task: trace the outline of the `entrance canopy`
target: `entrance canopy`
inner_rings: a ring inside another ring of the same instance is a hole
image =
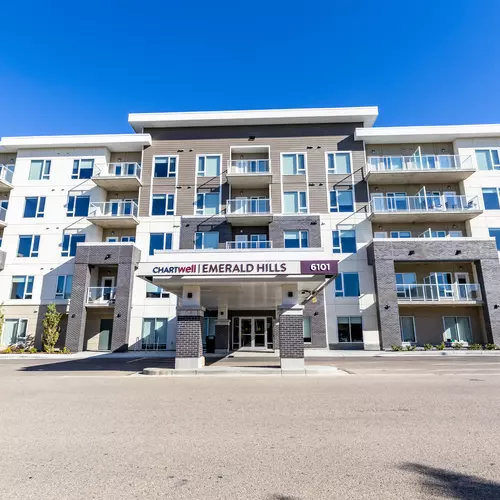
[[[199,251],[194,250],[180,251],[173,253],[168,251],[155,253],[154,262],[141,263],[137,272],[138,276],[175,295],[182,296],[183,287],[191,285],[200,286],[200,304],[207,309],[215,309],[223,304],[231,309],[272,309],[282,304],[282,285],[297,285],[300,302],[304,303],[312,297],[338,274],[338,262],[327,258],[321,249],[260,249],[256,250],[221,250]]]

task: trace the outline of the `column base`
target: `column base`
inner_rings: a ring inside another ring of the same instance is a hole
[[[282,371],[292,371],[303,370],[305,369],[305,365],[304,358],[281,358],[280,362]]]
[[[205,357],[181,358],[176,357],[175,362],[175,370],[193,370],[202,368],[205,364]]]

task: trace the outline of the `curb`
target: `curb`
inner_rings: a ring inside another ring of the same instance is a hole
[[[237,376],[306,376],[344,376],[349,375],[346,371],[340,370],[334,367],[319,367],[307,367],[301,370],[283,370],[280,368],[263,368],[245,367],[209,368],[203,368],[195,370],[186,370],[159,368],[144,368],[140,375],[159,377],[196,377],[219,376],[228,376],[232,377]]]

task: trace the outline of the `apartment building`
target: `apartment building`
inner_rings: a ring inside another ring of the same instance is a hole
[[[303,365],[304,348],[387,350],[391,345],[451,342],[500,342],[500,299],[498,247],[500,243],[500,125],[373,128],[378,112],[376,107],[284,110],[130,114],[128,120],[135,133],[111,135],[3,138],[0,142],[0,224],[3,228],[0,259],[0,296],[5,316],[1,345],[31,341],[39,345],[46,306],[53,301],[64,315],[60,345],[73,350],[175,350],[177,368],[200,367],[205,349],[224,353],[242,349],[279,351],[283,367],[297,368]]]

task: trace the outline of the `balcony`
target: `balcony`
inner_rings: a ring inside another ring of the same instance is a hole
[[[7,226],[6,219],[6,214],[7,210],[3,207],[0,207],[0,229],[4,228]]]
[[[242,198],[227,200],[226,211],[226,215],[228,220],[231,224],[243,226],[254,225],[264,225],[270,223],[272,220],[272,216],[270,210],[270,200],[263,198]]]
[[[253,250],[260,249],[272,249],[272,241],[260,240],[262,241],[230,241],[226,242],[226,249],[233,250],[242,250],[249,249]]]
[[[116,294],[116,287],[88,287],[87,290],[86,305],[96,307],[109,307],[114,306],[115,302]]]
[[[372,195],[371,206],[371,213],[370,217],[372,221],[389,223],[398,222],[441,222],[464,221],[472,219],[482,213],[478,197],[470,197],[463,195],[446,194],[444,195],[400,196],[380,196]]]
[[[399,305],[482,305],[482,300],[480,284],[462,284],[456,283],[454,284],[400,284],[396,285],[397,296]]]
[[[11,166],[4,165],[0,165],[0,192],[7,192],[13,189],[13,183],[12,185],[13,175],[14,171],[10,169]]]
[[[426,155],[422,156],[393,156],[369,157],[366,167],[367,181],[372,184],[403,184],[448,183],[454,183],[462,181],[472,175],[476,170],[471,156],[451,155]]]
[[[272,175],[270,169],[270,164],[268,159],[248,159],[244,160],[232,160],[228,161],[227,172],[227,183],[235,187],[247,187],[251,188],[268,186],[272,181]]]
[[[137,191],[142,185],[141,178],[142,172],[142,168],[140,164],[132,162],[126,162],[122,163],[111,163],[100,165],[96,165],[96,171],[93,176],[92,179],[96,185],[110,191],[120,192],[121,191]]]
[[[138,218],[138,205],[133,201],[109,201],[111,202],[91,203],[87,219],[95,225],[105,228],[131,228],[137,226],[139,222]]]

